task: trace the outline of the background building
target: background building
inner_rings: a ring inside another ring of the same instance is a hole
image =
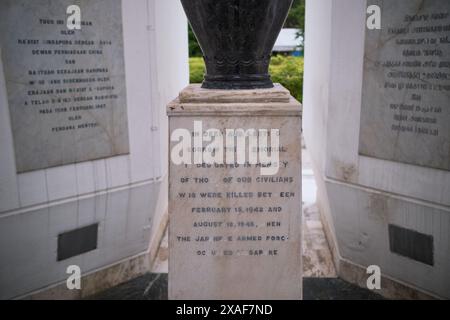
[[[303,38],[299,34],[300,29],[290,28],[283,28],[280,33],[279,37],[278,37],[273,50],[274,53],[280,53],[297,56],[303,56]]]

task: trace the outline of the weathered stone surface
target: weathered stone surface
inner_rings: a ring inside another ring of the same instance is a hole
[[[0,43],[8,95],[9,106],[15,149],[17,171],[21,172],[129,153],[122,26],[121,0],[103,0],[95,1],[81,0],[76,2],[81,14],[81,29],[72,30],[71,18],[77,12],[72,8],[68,8],[75,3],[69,0],[5,0],[0,2]]]
[[[369,0],[367,6],[374,4],[381,7],[381,30],[366,30],[366,37],[359,151],[361,155],[446,170],[450,170],[450,31],[450,4],[448,0],[405,0],[391,1]]]
[[[225,103],[259,102],[263,103],[272,102],[281,102],[285,103],[290,101],[290,92],[279,84],[274,84],[274,88],[264,89],[258,89],[240,90],[238,95],[234,90],[203,89],[200,84],[193,84],[181,92],[179,96],[180,103],[212,103],[216,102]]]
[[[257,93],[256,102],[228,103],[239,99],[240,91],[230,91],[232,96],[223,97],[222,101],[212,94],[213,98],[211,104],[206,102],[185,104],[178,99],[168,106],[169,123],[171,136],[177,129],[186,128],[194,137],[199,129],[194,130],[194,121],[201,122],[204,134],[208,129],[217,128],[223,135],[226,129],[279,129],[280,152],[279,157],[280,167],[275,175],[262,175],[260,164],[223,165],[205,164],[204,159],[197,164],[177,165],[171,160],[169,171],[169,299],[301,299],[301,284],[302,267],[301,258],[301,105],[293,99],[286,103],[262,103],[264,92]],[[172,152],[178,143],[174,140],[171,144]],[[203,142],[202,147],[208,147],[211,142]],[[188,88],[181,96],[192,90]]]

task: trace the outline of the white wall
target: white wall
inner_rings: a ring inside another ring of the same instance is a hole
[[[65,280],[67,266],[73,264],[79,265],[84,273],[104,267],[148,249],[150,241],[158,241],[152,237],[167,207],[167,120],[164,106],[177,95],[180,90],[188,84],[188,63],[187,22],[179,0],[135,0],[123,2],[123,20],[130,147],[129,155],[69,165],[16,175],[14,155],[3,69],[0,60],[0,299],[16,297]],[[99,234],[98,249],[61,262],[56,261],[57,237],[60,233],[91,224],[99,221]]]
[[[443,297],[450,297],[450,238],[450,172],[367,157],[358,155],[365,25],[365,0],[308,0],[306,6],[304,114],[304,131],[306,143],[311,152],[315,166],[319,189],[319,204],[330,227],[331,238],[336,242],[338,258],[363,266],[374,264],[379,265],[384,275],[431,294]],[[388,224],[393,224],[434,236],[434,267],[389,252]]]

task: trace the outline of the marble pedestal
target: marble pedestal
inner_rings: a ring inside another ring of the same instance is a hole
[[[168,105],[170,140],[169,191],[169,299],[302,299],[301,226],[301,105],[279,84],[272,89],[227,91],[201,89],[199,85],[191,85],[181,92],[178,98]],[[249,138],[245,139],[247,145],[244,163],[236,165],[239,149],[237,140],[241,132],[258,133],[252,137],[259,142],[255,149]],[[273,151],[270,163],[262,163],[262,151]],[[271,134],[267,138],[269,150],[262,145],[265,129]],[[250,153],[257,150],[258,160],[252,163]],[[192,153],[188,158],[189,150],[203,150],[207,153]],[[276,137],[279,141],[279,147],[275,149]],[[232,155],[235,161],[231,164],[229,160]],[[280,153],[277,160],[276,149]],[[217,151],[208,153],[212,148]],[[223,158],[219,151],[223,149]],[[211,158],[217,162],[211,164]]]

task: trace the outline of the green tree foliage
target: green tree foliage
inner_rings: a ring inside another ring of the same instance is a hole
[[[204,75],[206,71],[204,62],[203,58],[199,57],[191,57],[190,59],[189,57],[190,77],[190,83],[200,83],[203,81]]]
[[[300,102],[302,101],[303,81],[303,57],[285,56],[278,56],[272,57],[271,62],[269,69],[273,83],[279,83],[289,90],[292,96],[296,98]]]
[[[189,56],[192,57],[202,57],[202,53],[201,49],[199,45],[192,29],[190,25],[188,27],[189,48]]]
[[[301,30],[302,34],[303,34],[305,22],[305,0],[294,0],[293,4],[289,13],[286,21],[284,27],[287,28],[297,28]]]
[[[272,78],[273,82],[279,83],[289,90],[294,97],[299,101],[302,101],[303,73],[303,57],[283,56],[279,55],[272,58],[269,70]],[[205,71],[205,67],[203,59],[200,57],[192,57],[190,60],[190,83],[202,83]]]

